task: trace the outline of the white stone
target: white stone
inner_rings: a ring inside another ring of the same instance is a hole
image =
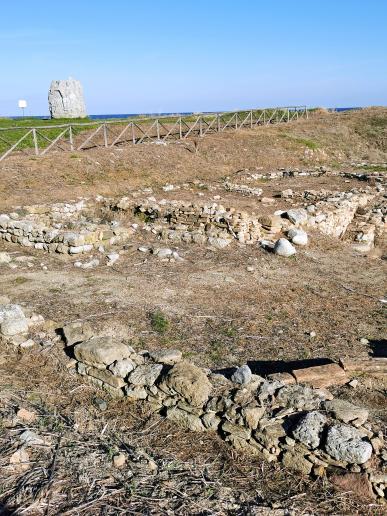
[[[161,259],[168,258],[172,256],[173,252],[171,249],[167,248],[162,248],[154,251],[154,255],[155,254]]]
[[[308,236],[306,232],[304,230],[296,228],[291,228],[288,232],[288,238],[290,238],[291,242],[297,245],[305,246],[308,242]]]
[[[11,336],[16,335],[22,333],[26,333],[28,330],[28,322],[20,306],[11,304],[9,305],[0,305],[0,332],[5,336]]]
[[[289,257],[295,254],[296,254],[296,250],[292,244],[286,239],[284,238],[279,238],[281,239],[277,240],[274,246],[274,253],[280,256],[287,257]]]
[[[308,219],[306,210],[302,208],[296,208],[287,211],[287,216],[288,218],[292,223],[297,225],[306,223]]]
[[[52,118],[82,118],[87,117],[86,109],[84,101],[82,85],[79,81],[72,78],[67,79],[69,80],[55,80],[51,82],[48,98],[50,114]]]
[[[357,464],[362,464],[369,460],[372,454],[372,447],[370,443],[363,440],[360,432],[352,426],[342,425],[337,424],[328,429],[325,446],[327,453],[337,460]]]
[[[7,264],[11,262],[11,256],[6,252],[0,252],[0,265]]]
[[[120,255],[118,253],[114,252],[107,255],[107,257],[108,261],[107,266],[111,266],[119,259]]]
[[[236,370],[231,377],[231,380],[235,383],[241,384],[242,385],[246,384],[250,382],[252,378],[252,373],[250,367],[247,365],[243,365]]]
[[[118,376],[124,378],[131,372],[135,369],[136,365],[130,358],[126,358],[126,359],[116,361],[111,365],[109,366],[109,370],[116,376]]]

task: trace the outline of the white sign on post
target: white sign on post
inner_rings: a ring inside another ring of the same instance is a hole
[[[22,109],[22,115],[24,119],[24,110],[27,106],[27,101],[22,99],[18,101],[18,107]]]

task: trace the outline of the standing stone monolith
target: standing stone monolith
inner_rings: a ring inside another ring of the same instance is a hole
[[[55,80],[51,82],[48,97],[49,107],[51,118],[82,118],[87,117],[86,108],[83,95],[83,89],[81,83],[77,80],[70,77],[68,80]]]

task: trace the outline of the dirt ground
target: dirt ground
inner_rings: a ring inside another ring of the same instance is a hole
[[[103,263],[90,271],[74,267],[75,257],[51,254],[0,242],[0,251],[8,251],[14,258],[25,256],[15,269],[0,267],[0,293],[53,321],[55,329],[73,320],[89,320],[97,329],[130,339],[137,348],[180,348],[188,359],[216,370],[246,363],[259,375],[345,358],[373,355],[385,342],[386,261],[378,257],[356,255],[347,242],[310,232],[310,244],[291,259],[283,259],[254,246],[233,245],[223,250],[183,243],[175,247],[185,261],[170,263],[138,252],[139,245],[158,243],[151,235],[138,232],[112,268]],[[382,514],[385,509],[349,493],[336,493],[326,479],[310,480],[232,450],[214,436],[186,433],[138,405],[108,399],[108,409],[102,413],[92,402],[101,392],[69,374],[60,342],[51,347],[18,352],[6,347],[0,350],[0,410],[3,420],[0,432],[0,500],[5,514],[269,514],[275,516],[291,513],[300,514]],[[122,196],[136,188],[151,187],[158,198],[209,201],[216,195],[222,204],[261,213],[287,208],[282,199],[268,207],[252,197],[226,192],[221,185],[222,179],[244,169],[271,171],[281,167],[311,169],[322,165],[342,171],[355,169],[354,163],[387,163],[386,123],[387,110],[374,108],[360,112],[314,115],[310,120],[207,137],[199,143],[197,155],[191,142],[162,145],[143,145],[27,159],[15,156],[0,164],[0,213],[28,204],[54,202],[98,195]],[[355,390],[345,385],[332,392],[369,408],[370,417],[386,430],[386,382],[364,376]],[[256,182],[268,198],[284,188],[344,191],[362,186],[360,181],[324,176]],[[48,441],[34,451],[28,472],[16,472],[9,468],[9,457],[16,448],[17,435],[26,427],[34,429]],[[124,471],[113,468],[111,458],[116,450],[131,450],[133,461]],[[28,426],[14,414],[22,406],[37,413],[37,419]],[[152,326],[152,314],[159,310],[169,323],[162,333]],[[160,186],[169,182],[181,188],[167,193]],[[206,189],[191,181],[204,181]]]

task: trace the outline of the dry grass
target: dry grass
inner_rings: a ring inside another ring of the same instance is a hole
[[[14,205],[39,202],[43,197],[46,201],[68,200],[77,196],[94,195],[118,195],[137,187],[156,187],[167,183],[191,181],[196,179],[216,181],[241,169],[261,167],[265,170],[272,170],[281,167],[311,167],[324,164],[336,167],[354,161],[387,162],[386,131],[384,122],[387,118],[387,110],[382,107],[357,112],[316,114],[309,119],[276,126],[242,130],[237,132],[209,135],[198,143],[196,153],[193,142],[187,141],[162,145],[148,144],[110,149],[96,149],[85,152],[58,154],[37,158],[13,157],[0,163],[0,211]],[[311,142],[316,149],[310,149]]]

